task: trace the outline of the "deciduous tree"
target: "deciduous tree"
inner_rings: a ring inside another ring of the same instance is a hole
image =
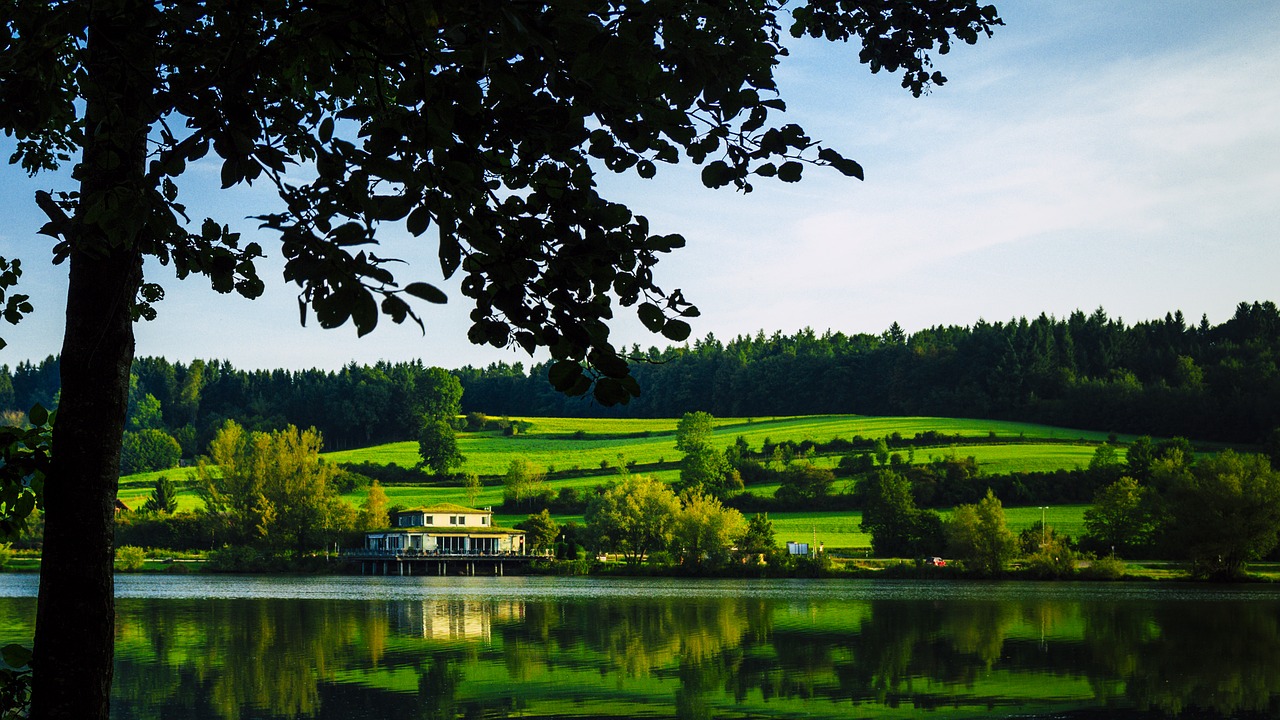
[[[880,470],[862,480],[858,488],[863,502],[861,529],[872,535],[872,551],[879,557],[911,557],[932,556],[942,551],[944,540],[941,520],[937,513],[917,508],[908,478],[892,471]]]
[[[676,426],[676,448],[685,454],[681,461],[679,490],[683,492],[709,494],[718,498],[723,498],[743,487],[742,481],[724,454],[713,446],[711,441],[715,426],[715,419],[708,412],[686,412]]]
[[[1016,539],[1007,526],[1001,501],[989,489],[986,497],[975,505],[962,505],[957,507],[945,525],[950,553],[964,564],[966,568],[983,575],[995,575],[1000,573],[1008,561],[1014,557],[1017,549]]]
[[[415,387],[416,398],[414,404],[424,418],[435,420],[443,420],[452,426],[461,412],[461,399],[463,395],[463,388],[458,378],[443,368],[429,367],[417,377]]]
[[[668,547],[673,536],[673,523],[680,510],[680,502],[668,485],[645,476],[630,475],[591,499],[584,516],[588,529],[599,548],[621,553],[629,564],[637,564],[651,552]]]
[[[744,555],[762,555],[767,556],[777,549],[777,543],[773,524],[766,514],[757,513],[747,520],[747,527],[742,537],[739,541],[739,551]]]
[[[126,431],[122,438],[121,461],[121,472],[128,474],[173,468],[178,465],[182,452],[181,445],[171,436],[162,430],[149,428],[137,431]]]
[[[218,471],[202,463],[196,470],[207,513],[224,519],[232,531],[246,542],[302,552],[321,547],[333,533],[349,529],[355,522],[354,509],[338,497],[333,481],[338,469],[318,458],[323,441],[315,430],[300,431],[293,426],[269,433],[250,433],[229,420],[210,445],[210,456]]]
[[[780,501],[795,505],[812,503],[828,496],[835,477],[830,469],[818,467],[807,461],[787,465],[781,476],[782,482],[775,494]]]
[[[480,494],[483,490],[483,486],[477,473],[471,472],[464,473],[463,484],[469,506],[475,506]]]
[[[278,189],[282,207],[262,209],[261,226],[281,237],[286,280],[298,284],[301,310],[329,329],[351,321],[361,335],[373,330],[381,312],[395,322],[418,319],[405,297],[442,303],[444,294],[428,283],[397,280],[384,257],[368,250],[380,223],[401,223],[417,237],[436,224],[444,275],[463,274],[462,293],[475,302],[469,338],[478,343],[547,349],[555,360],[548,377],[558,390],[617,404],[640,392],[607,331],[615,303],[635,308],[647,328],[681,342],[696,312],[679,291],[663,291],[651,271],[658,256],[684,244],[679,236],[653,234],[646,219],[598,195],[598,168],[650,177],[682,155],[703,166],[703,183],[749,190],[755,176],[799,181],[807,160],[861,178],[862,168],[777,116],[785,108],[774,83],[784,21],[793,35],[860,42],[860,58],[874,69],[903,70],[903,85],[917,95],[946,79],[931,67],[930,52],[947,52],[954,39],[971,43],[999,22],[994,8],[966,0],[919,0],[863,8],[814,0],[786,10],[774,1],[732,5],[459,3],[447,7],[397,2],[367,5],[281,0],[192,4],[118,0],[84,3],[8,0],[0,34],[0,129],[15,138],[13,161],[32,174],[76,160],[73,190],[38,195],[57,262],[70,261],[66,328],[61,358],[62,396],[51,477],[37,626],[34,718],[106,718],[112,666],[112,518],[136,318],[153,316],[163,290],[143,277],[144,256],[174,267],[179,277],[206,275],[216,290],[256,297],[264,290],[255,265],[264,250],[213,218],[191,224],[178,184],[191,164],[213,160],[224,188],[260,180]],[[30,311],[29,299],[12,291],[16,272],[0,277],[6,317]]]
[[[1133,477],[1125,476],[1098,491],[1093,503],[1084,513],[1087,540],[1095,549],[1109,553],[1113,549],[1123,557],[1133,557],[1133,552],[1141,548],[1150,548],[1155,530],[1155,520],[1151,515],[1151,504],[1147,497],[1150,490],[1139,484]]]
[[[715,427],[715,419],[711,414],[701,411],[685,413],[677,425],[676,434],[676,448],[685,454],[711,447],[711,440]]]
[[[550,495],[551,491],[546,488],[545,473],[523,457],[513,458],[509,463],[507,471],[503,477],[504,491],[504,502],[510,506],[517,507],[523,506],[533,501]]]
[[[551,517],[548,510],[544,508],[538,513],[530,514],[526,520],[519,523],[514,527],[526,531],[530,548],[534,550],[545,550],[553,548],[557,537],[560,531],[560,524]]]
[[[1248,561],[1262,557],[1276,547],[1280,534],[1280,472],[1274,471],[1265,455],[1238,454],[1230,450],[1202,459],[1173,479],[1167,491],[1169,519],[1168,538],[1174,549],[1195,563],[1197,571],[1207,576],[1230,579],[1242,575]]]
[[[388,512],[389,502],[388,496],[382,486],[377,480],[373,480],[367,490],[367,494],[360,511],[358,523],[360,527],[366,530],[377,530],[386,528],[390,525]]]
[[[458,448],[456,435],[452,427],[444,419],[429,419],[424,422],[418,437],[419,453],[424,465],[438,475],[446,474],[452,469],[462,465],[465,459]]]
[[[680,510],[675,518],[672,546],[686,568],[720,567],[728,561],[731,548],[746,529],[746,524],[739,510],[724,507],[717,498],[700,493],[691,493],[683,496]]]

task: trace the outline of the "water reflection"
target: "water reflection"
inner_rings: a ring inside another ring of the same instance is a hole
[[[831,717],[905,715],[931,707],[947,717],[985,716],[992,711],[1026,717],[1150,713],[1155,717],[1264,717],[1280,715],[1280,592],[1242,598],[1187,599],[1181,596],[1102,597],[1085,590],[1043,596],[1028,592],[927,597],[911,593],[842,600],[828,594],[787,598],[756,594],[512,598],[445,596],[408,600],[120,599],[114,718],[366,718],[659,717],[704,718],[775,716]],[[0,599],[0,642],[28,634],[32,601]]]

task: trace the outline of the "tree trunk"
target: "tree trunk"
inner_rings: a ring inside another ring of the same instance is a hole
[[[85,93],[84,152],[73,176],[80,182],[80,198],[66,239],[71,249],[65,332],[60,364],[61,396],[53,432],[53,464],[44,489],[45,529],[34,650],[31,719],[104,720],[108,718],[114,642],[114,513],[131,365],[134,356],[133,307],[142,279],[141,239],[148,218],[145,170],[149,101],[156,82],[147,62],[153,42],[147,35],[147,3],[134,0],[93,3],[88,28]]]
[[[61,359],[61,399],[53,433],[54,465],[45,487],[45,531],[36,628],[32,718],[107,718],[113,662],[114,620],[113,576],[114,511],[131,363],[134,347],[130,309],[141,275],[141,262],[138,254],[121,252],[99,259],[80,252],[72,256],[66,327]]]

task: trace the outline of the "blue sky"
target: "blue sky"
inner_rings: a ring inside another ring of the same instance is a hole
[[[896,321],[910,332],[923,327],[1102,308],[1132,323],[1175,310],[1221,323],[1240,301],[1275,299],[1280,261],[1280,85],[1273,77],[1280,64],[1280,4],[1265,2],[1017,2],[998,5],[1007,24],[992,38],[935,59],[950,82],[924,98],[912,98],[892,75],[872,75],[857,64],[854,47],[796,42],[778,77],[793,120],[865,166],[865,183],[810,168],[799,185],[759,182],[751,195],[702,189],[696,167],[663,168],[655,179],[601,177],[604,192],[650,218],[656,232],[681,232],[690,243],[658,264],[658,281],[666,288],[680,288],[704,313],[694,324],[694,336],[825,330],[878,333]],[[346,363],[415,359],[446,367],[529,360],[518,351],[473,347],[466,340],[468,306],[434,264],[434,241],[416,242],[389,228],[383,252],[411,261],[404,278],[437,282],[452,295],[450,305],[422,308],[428,333],[384,322],[374,334],[358,340],[351,326],[332,331],[299,327],[294,288],[283,283],[274,260],[262,268],[269,292],[256,302],[217,294],[198,278],[179,283],[166,268],[150,268],[150,277],[168,290],[158,320],[138,326],[138,353],[175,359],[226,358],[241,367],[336,368]],[[30,201],[35,189],[59,187],[59,177],[28,178],[9,167],[0,172],[0,254],[24,260],[23,291],[33,296],[38,312],[16,327],[3,326],[2,364],[58,352],[66,268],[48,265],[49,243],[34,232],[43,222]],[[252,236],[256,224],[240,219],[270,207],[267,187],[216,191],[216,168],[204,168],[208,180],[186,179],[191,204]],[[614,326],[616,339],[626,344],[665,345],[623,310]]]

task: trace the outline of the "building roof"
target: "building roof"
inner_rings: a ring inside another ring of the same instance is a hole
[[[492,510],[485,510],[467,507],[452,503],[439,503],[429,506],[422,506],[404,509],[395,513],[395,515],[399,515],[418,512],[432,514],[443,513],[466,514],[492,514]]]

